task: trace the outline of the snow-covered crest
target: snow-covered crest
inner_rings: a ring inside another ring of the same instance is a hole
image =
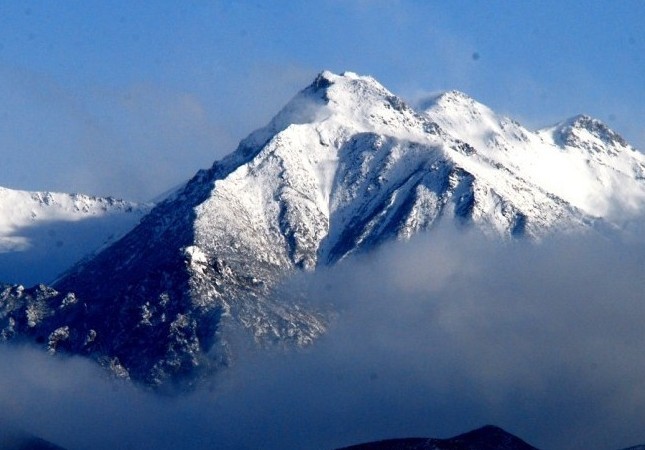
[[[582,115],[567,120],[553,127],[535,132],[530,131],[511,119],[497,115],[493,111],[464,94],[453,91],[426,102],[424,113],[454,137],[468,143],[480,154],[496,164],[501,164],[541,189],[558,197],[589,215],[620,222],[640,213],[645,202],[645,185],[643,181],[645,166],[645,156],[628,145],[621,137],[599,121]]]
[[[114,242],[133,227],[151,209],[152,205],[129,202],[112,198],[103,198],[84,195],[46,192],[32,192],[13,190],[0,187],[0,281],[30,284],[53,281],[54,277],[82,258],[108,244]]]

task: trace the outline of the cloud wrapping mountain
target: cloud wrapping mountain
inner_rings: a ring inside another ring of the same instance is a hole
[[[0,405],[25,429],[67,448],[151,448],[333,448],[372,440],[406,436],[450,436],[493,422],[539,448],[617,449],[643,442],[642,424],[645,419],[642,346],[645,251],[642,243],[622,243],[593,236],[547,240],[537,245],[519,242],[500,246],[495,240],[447,227],[432,234],[384,246],[374,253],[344,261],[332,268],[294,278],[281,288],[308,298],[313,306],[330,305],[338,312],[327,333],[312,346],[297,351],[257,350],[241,337],[236,349],[238,358],[230,369],[219,373],[216,383],[181,398],[161,398],[124,384],[116,388],[94,366],[80,358],[51,358],[30,348],[2,347]]]

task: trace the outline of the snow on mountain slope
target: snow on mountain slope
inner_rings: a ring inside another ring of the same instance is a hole
[[[273,253],[235,252],[246,260],[251,255],[282,267],[299,266],[313,269],[318,263],[333,262],[358,249],[396,236],[405,237],[428,227],[443,215],[444,208],[452,214],[502,233],[525,232],[537,236],[553,227],[581,225],[588,219],[545,190],[538,191],[513,172],[501,170],[491,162],[469,154],[470,148],[447,135],[433,123],[417,113],[371,78],[348,74],[339,76],[324,72],[312,86],[296,97],[270,125],[249,138],[252,144],[263,145],[250,162],[241,165],[227,178],[216,182],[211,196],[196,210],[197,218],[195,225],[197,243],[214,253],[226,253],[230,247],[226,239],[232,223],[237,227],[241,217],[245,226],[236,230],[235,245],[251,249],[270,248]],[[285,115],[294,123],[293,116],[311,122],[284,125]],[[259,136],[268,139],[264,144]]]
[[[645,155],[637,151],[625,142],[622,138],[599,121],[585,116],[578,116],[547,129],[531,132],[513,120],[496,115],[493,111],[462,93],[451,91],[426,102],[423,106],[425,115],[437,123],[452,136],[469,144],[480,154],[495,164],[499,164],[518,174],[544,191],[552,193],[591,216],[621,221],[641,212],[645,201]]]
[[[131,229],[150,208],[150,205],[140,205],[111,198],[99,198],[76,194],[18,191],[0,187],[0,281],[15,283],[31,284],[53,281],[54,277],[85,256],[112,242]]]
[[[621,137],[598,120],[582,115],[580,115],[549,128],[538,132],[545,142],[552,142],[567,153],[575,155],[586,163],[595,180],[593,195],[599,204],[598,215],[617,220],[626,219],[642,213],[645,200],[645,155],[632,147]]]
[[[478,228],[494,236],[539,238],[553,232],[585,232],[610,225],[621,214],[642,208],[643,177],[638,155],[607,130],[596,125],[589,134],[559,131],[553,143],[547,141],[548,133],[534,134],[456,92],[443,95],[423,113],[413,109],[370,77],[323,72],[267,125],[242,141],[235,152],[203,171],[152,210],[136,228],[92,259],[77,265],[54,285],[55,291],[42,287],[24,291],[7,285],[0,299],[6,305],[0,317],[0,336],[30,335],[52,352],[64,350],[93,357],[117,374],[157,386],[175,382],[189,383],[230,363],[234,338],[242,330],[250,333],[259,344],[308,344],[326,331],[326,312],[307,309],[287,293],[273,291],[277,283],[292,272],[332,264],[352,254],[367,251],[388,240],[405,239],[445,221]],[[602,202],[613,202],[619,191],[593,178],[603,172],[610,178],[624,172],[630,195],[613,210]],[[599,156],[605,165],[593,161],[586,146],[606,142],[612,137],[618,156]],[[582,150],[574,145],[574,137],[585,144]]]

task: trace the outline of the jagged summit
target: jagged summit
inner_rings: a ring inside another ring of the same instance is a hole
[[[442,92],[430,96],[420,101],[417,108],[422,111],[439,107],[446,108],[469,108],[469,109],[482,107],[484,106],[462,91],[454,90]]]
[[[0,301],[12,306],[0,315],[0,336],[28,335],[41,340],[50,352],[65,351],[92,356],[118,375],[157,386],[176,381],[194,380],[231,362],[230,338],[245,329],[262,346],[272,343],[306,345],[326,331],[326,312],[303,307],[283,292],[279,298],[273,287],[296,270],[315,270],[391,240],[405,239],[449,221],[460,227],[475,227],[493,236],[539,238],[555,232],[592,232],[600,221],[611,227],[615,218],[638,210],[645,204],[642,157],[628,153],[615,160],[592,160],[584,147],[563,150],[548,131],[534,133],[459,93],[447,93],[425,110],[415,110],[371,77],[323,72],[310,85],[301,91],[266,125],[242,141],[235,152],[202,171],[152,210],[135,229],[92,259],[74,267],[54,285],[55,291],[6,289]],[[25,324],[26,310],[41,310],[33,324]]]
[[[576,147],[581,145],[591,151],[598,152],[609,146],[611,150],[617,152],[629,150],[634,150],[621,136],[612,130],[600,120],[582,114],[573,117],[558,124],[553,127],[554,136],[560,145],[570,147]]]
[[[465,133],[469,135],[481,135],[491,131],[490,128],[496,130],[500,127],[500,123],[513,122],[512,120],[507,118],[496,115],[490,108],[464,93],[456,90],[452,90],[431,96],[419,102],[418,109],[424,115],[433,119],[440,119],[437,123],[445,125],[445,131],[455,131],[456,127],[460,128],[462,134]]]
[[[583,115],[577,116],[552,127],[534,132],[529,130],[510,118],[498,115],[487,107],[458,92],[448,92],[427,105],[423,113],[450,135],[469,144],[477,154],[468,164],[477,164],[477,159],[485,164],[491,164],[518,174],[537,189],[551,193],[590,216],[599,217],[619,222],[638,213],[645,198],[645,186],[642,181],[645,167],[645,156],[627,145],[619,135],[597,120]]]
[[[371,77],[357,75],[351,72],[344,72],[341,76],[328,71],[322,71],[311,84],[302,90],[283,107],[266,126],[255,131],[241,141],[238,150],[222,161],[238,165],[254,155],[253,151],[265,145],[270,139],[283,131],[290,126],[324,121],[342,116],[344,121],[363,125],[361,127],[374,128],[368,125],[370,114],[381,105],[382,101],[393,101],[396,97]],[[221,165],[221,161],[214,163]]]

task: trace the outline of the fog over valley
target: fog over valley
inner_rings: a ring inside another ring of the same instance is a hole
[[[472,232],[466,235],[447,227],[433,234],[386,246],[371,254],[348,259],[333,268],[291,279],[283,289],[298,293],[320,307],[332,307],[338,311],[326,336],[303,350],[257,351],[242,337],[236,346],[239,354],[230,369],[220,374],[212,386],[182,397],[162,398],[125,383],[106,380],[106,374],[83,359],[61,356],[54,358],[26,347],[0,346],[2,358],[0,402],[5,419],[64,447],[73,448],[331,448],[375,439],[408,436],[450,436],[493,422],[539,448],[617,449],[643,442],[642,424],[645,419],[645,383],[639,375],[645,368],[642,352],[645,279],[645,245],[642,240],[627,243],[590,237],[557,238],[536,244],[516,242],[503,245]]]

